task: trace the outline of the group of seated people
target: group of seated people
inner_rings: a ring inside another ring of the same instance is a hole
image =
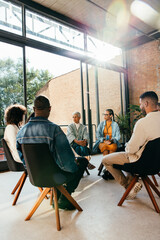
[[[5,112],[5,117],[6,125],[4,137],[10,149],[15,161],[21,162],[25,165],[21,147],[21,144],[26,143],[47,143],[57,165],[63,170],[66,177],[66,189],[70,194],[74,192],[78,185],[86,168],[92,169],[96,167],[89,163],[91,151],[88,147],[89,139],[86,126],[80,123],[81,116],[79,112],[73,112],[73,123],[68,126],[66,136],[59,126],[48,120],[50,114],[51,108],[49,100],[44,96],[39,96],[34,99],[33,115],[25,125],[24,122],[27,109],[21,105],[13,105],[8,107]],[[117,182],[125,188],[127,188],[133,178],[133,176],[128,173],[126,176],[122,171],[113,168],[113,164],[122,164],[137,161],[141,156],[147,142],[160,137],[160,114],[157,94],[152,91],[143,93],[140,97],[140,107],[145,117],[136,122],[131,138],[127,144],[124,152],[115,152],[120,145],[120,130],[118,125],[114,120],[114,113],[112,109],[106,109],[104,116],[104,121],[99,124],[96,135],[97,140],[93,148],[95,152],[99,150],[103,154],[103,158],[102,162],[106,169],[110,172]],[[71,210],[75,208],[62,194],[58,193],[58,208]],[[141,188],[143,186],[138,181],[128,196],[128,199],[133,199]]]

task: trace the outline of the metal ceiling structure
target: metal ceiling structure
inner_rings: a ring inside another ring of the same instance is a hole
[[[84,31],[93,36],[104,41],[120,47],[124,49],[129,49],[139,45],[159,38],[160,36],[159,30],[157,27],[157,19],[152,19],[147,22],[145,22],[134,16],[131,12],[131,4],[134,2],[139,0],[98,0],[57,0],[35,0],[31,1],[21,0],[19,1],[22,2],[41,10],[46,13],[52,11],[53,14],[57,19],[83,30]],[[154,0],[150,1],[148,0],[140,1],[148,4],[156,13],[160,15],[160,0]],[[146,13],[144,8],[144,14],[148,14]]]

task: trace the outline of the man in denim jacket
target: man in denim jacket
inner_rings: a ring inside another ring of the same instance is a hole
[[[26,143],[47,143],[52,154],[57,164],[64,172],[67,178],[66,187],[67,191],[71,194],[75,190],[78,185],[80,180],[83,175],[84,171],[88,164],[88,161],[84,158],[78,158],[78,166],[75,160],[75,158],[68,141],[65,135],[59,126],[49,121],[48,118],[49,117],[51,108],[49,100],[43,96],[38,96],[34,102],[34,108],[35,117],[31,118],[29,122],[18,132],[17,137],[17,149],[20,157],[25,165],[24,161],[21,148],[21,144]],[[58,201],[59,208],[71,210],[75,207],[61,194]]]

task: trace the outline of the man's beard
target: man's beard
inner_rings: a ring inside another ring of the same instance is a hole
[[[146,116],[146,112],[144,108],[142,108],[141,111],[144,116]]]

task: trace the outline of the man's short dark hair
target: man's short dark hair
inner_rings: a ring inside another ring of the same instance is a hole
[[[152,100],[152,103],[153,101],[156,106],[158,102],[158,97],[156,93],[153,91],[146,91],[148,92],[144,92],[140,97],[140,99],[149,98]]]
[[[49,98],[47,98],[44,96],[39,96],[35,98],[34,103],[34,107],[38,110],[43,110],[47,108],[50,108],[50,103],[48,99]]]

